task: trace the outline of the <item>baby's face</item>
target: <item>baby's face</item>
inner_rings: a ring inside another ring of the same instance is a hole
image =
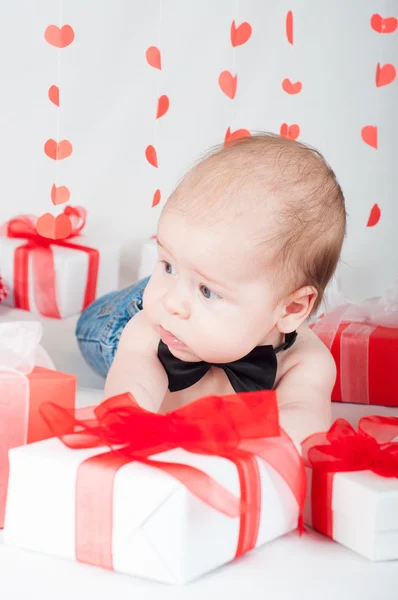
[[[258,248],[249,234],[250,228],[244,218],[232,223],[210,224],[191,219],[178,212],[166,207],[159,221],[158,236],[158,261],[144,295],[144,308],[152,325],[175,356],[186,361],[229,362],[239,359],[266,340],[273,333],[275,338],[276,309],[274,305],[275,291],[271,285],[264,258],[265,248]]]

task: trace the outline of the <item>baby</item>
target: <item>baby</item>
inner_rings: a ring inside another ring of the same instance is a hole
[[[306,145],[270,134],[262,134],[239,140],[211,153],[189,171],[167,201],[157,226],[158,262],[144,291],[142,308],[125,326],[106,380],[105,398],[130,390],[142,407],[155,412],[167,412],[205,395],[224,395],[247,390],[276,389],[282,426],[297,443],[316,431],[328,429],[331,422],[331,395],[336,375],[334,360],[328,350],[305,323],[320,305],[326,285],[335,271],[346,231],[346,214],[343,194],[333,172],[320,154]]]

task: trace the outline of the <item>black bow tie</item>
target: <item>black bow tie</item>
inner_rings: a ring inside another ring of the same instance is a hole
[[[236,361],[228,363],[186,362],[175,357],[161,340],[158,349],[158,356],[168,376],[169,384],[169,390],[173,392],[188,388],[200,380],[213,366],[223,369],[236,393],[240,392],[272,389],[276,378],[277,366],[276,353],[291,346],[295,341],[297,333],[293,332],[286,335],[285,342],[276,349],[271,345],[259,346],[242,358]]]

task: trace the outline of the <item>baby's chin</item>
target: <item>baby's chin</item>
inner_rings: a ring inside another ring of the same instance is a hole
[[[177,358],[183,361],[188,362],[201,362],[203,359],[199,357],[190,350],[189,348],[185,349],[178,349],[168,346],[170,353]]]

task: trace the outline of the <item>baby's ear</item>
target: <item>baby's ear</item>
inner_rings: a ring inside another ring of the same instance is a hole
[[[312,309],[317,297],[317,293],[316,289],[310,286],[305,286],[293,293],[287,298],[279,319],[276,325],[278,329],[281,333],[289,333],[298,329],[298,328],[308,317]]]

